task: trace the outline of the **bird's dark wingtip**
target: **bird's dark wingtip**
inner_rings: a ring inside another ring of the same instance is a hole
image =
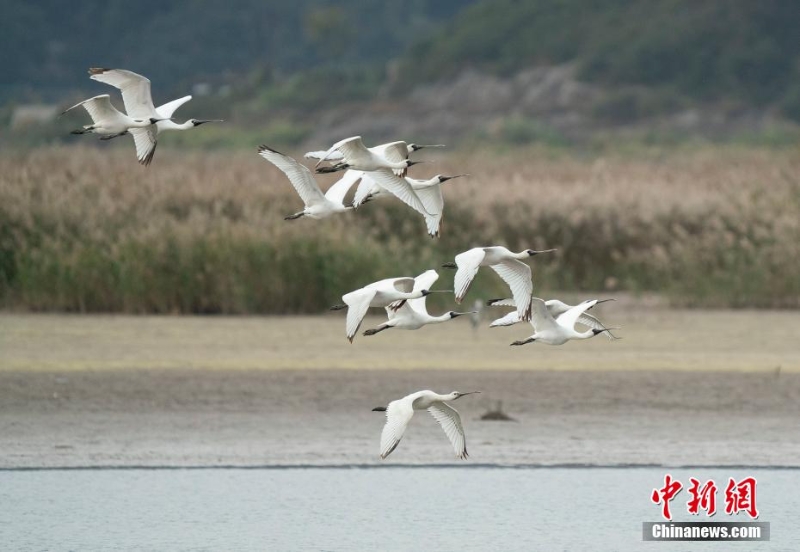
[[[261,153],[267,151],[281,155],[283,155],[282,153],[266,145],[263,144],[258,147],[258,153]]]

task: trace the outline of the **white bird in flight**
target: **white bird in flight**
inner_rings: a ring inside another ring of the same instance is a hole
[[[257,149],[260,155],[279,169],[286,175],[302,200],[305,206],[304,210],[285,217],[285,220],[292,220],[305,216],[315,219],[321,219],[326,218],[336,213],[344,212],[354,207],[342,205],[344,198],[350,188],[361,177],[357,171],[347,171],[342,178],[330,187],[323,196],[314,176],[309,169],[292,158],[263,145]]]
[[[404,177],[422,202],[428,214],[422,213],[425,218],[428,234],[432,237],[439,237],[441,224],[443,214],[444,202],[441,186],[443,182],[464,176],[470,176],[465,174],[450,176],[437,175],[427,180],[414,179],[409,177]],[[385,195],[385,190],[366,173],[356,191],[353,201],[353,205],[356,209],[361,205],[373,199]]]
[[[372,411],[386,411],[386,422],[381,434],[380,455],[381,459],[385,459],[397,446],[402,438],[415,410],[427,410],[441,426],[451,443],[457,457],[463,459],[468,457],[464,431],[458,411],[445,402],[454,401],[464,396],[481,392],[477,391],[463,393],[455,391],[445,395],[441,395],[429,390],[423,390],[411,394],[389,403],[388,407],[377,407]]]
[[[370,307],[386,308],[392,305],[396,309],[401,308],[407,300],[423,297],[436,291],[448,291],[442,290],[415,289],[415,279],[410,277],[399,277],[386,279],[375,282],[364,287],[353,291],[342,296],[343,304],[332,306],[330,310],[338,310],[347,309],[346,326],[346,335],[348,340],[352,342],[367,312]]]
[[[550,315],[555,319],[573,307],[557,299],[545,300],[545,305]],[[608,330],[605,325],[601,323],[599,319],[585,311],[577,318],[577,323],[581,324],[593,329],[604,330]],[[490,327],[510,326],[521,322],[518,314],[515,309],[504,316],[493,321],[490,325]],[[487,306],[504,307],[515,307],[516,305],[513,299],[493,299],[486,302]],[[620,339],[613,335],[610,330],[603,333],[610,340]],[[598,300],[595,305],[614,300],[613,299]]]
[[[152,117],[160,120],[155,127],[149,127],[139,130],[130,130],[130,134],[133,136],[139,162],[144,165],[149,165],[153,158],[157,144],[157,135],[166,130],[187,130],[209,122],[221,122],[221,120],[210,120],[190,119],[181,124],[176,123],[170,119],[177,109],[193,97],[189,95],[169,102],[155,109],[151,93],[151,81],[145,77],[129,70],[100,68],[89,68],[90,79],[116,87],[121,91],[126,110],[128,115],[141,118]],[[128,133],[123,131],[105,138],[108,139]]]
[[[365,171],[375,171],[381,169],[390,169],[398,176],[405,176],[407,168],[420,162],[409,160],[408,145],[403,141],[396,141],[371,148],[367,148],[364,144],[360,135],[340,140],[335,144],[319,158],[315,166],[320,173],[328,173],[346,169],[353,169]],[[336,151],[342,156],[340,161],[329,167],[318,167],[322,162],[327,160]]]
[[[304,157],[308,159],[315,159],[321,162],[324,160],[335,162],[343,160],[345,156],[338,150],[330,150],[326,151],[311,151],[306,153]],[[405,144],[405,142],[391,142],[368,148],[370,152],[381,157],[386,157],[386,149],[393,148],[398,144]],[[424,148],[437,148],[446,147],[442,144],[422,145],[411,143],[406,145],[406,153],[405,158],[407,159],[410,154]],[[330,173],[337,170],[342,170],[342,168],[337,168],[336,164],[328,169]],[[399,152],[394,152],[393,155],[398,155]]]
[[[108,94],[103,94],[83,101],[63,111],[62,115],[80,106],[86,109],[94,124],[84,126],[80,129],[72,131],[72,134],[79,134],[92,133],[104,136],[118,135],[131,130],[145,129],[153,126],[162,119],[156,115],[139,117],[132,117],[119,111],[112,105]]]
[[[533,289],[531,268],[520,260],[542,253],[556,251],[552,249],[539,251],[530,249],[515,253],[502,246],[491,246],[474,248],[455,256],[455,263],[449,262],[441,266],[447,268],[457,268],[454,282],[456,303],[461,303],[465,296],[476,274],[481,266],[490,266],[506,283],[509,287],[517,306],[517,311],[521,320],[528,322],[531,318],[531,297]]]
[[[515,346],[522,345],[536,341],[551,345],[561,345],[572,339],[587,339],[595,336],[600,333],[620,328],[591,328],[583,332],[579,332],[575,329],[575,325],[586,311],[598,303],[598,299],[585,301],[574,307],[570,308],[555,319],[550,313],[543,299],[532,297],[531,302],[532,317],[531,324],[534,328],[534,334],[525,340],[516,341],[510,344]]]
[[[431,316],[426,310],[426,295],[418,298],[408,300],[397,309],[393,305],[387,306],[386,310],[389,320],[373,329],[366,330],[363,335],[370,336],[390,328],[409,330],[416,330],[426,325],[445,322],[469,313],[450,311],[440,316]],[[428,289],[440,278],[435,270],[428,270],[415,278],[414,291]]]

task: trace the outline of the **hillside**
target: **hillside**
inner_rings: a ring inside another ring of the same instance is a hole
[[[33,6],[12,0],[7,10],[16,23],[0,22],[0,47],[11,53],[0,64],[0,126],[12,125],[14,105],[41,101],[65,106],[82,97],[108,91],[87,79],[84,70],[91,65],[119,66],[145,72],[153,81],[156,102],[193,92],[195,99],[176,116],[226,119],[225,125],[170,137],[164,146],[217,147],[251,147],[255,143],[318,148],[345,135],[362,134],[368,141],[395,138],[446,141],[449,145],[492,142],[507,146],[539,142],[557,146],[614,142],[682,143],[689,139],[766,144],[794,144],[800,141],[800,11],[792,1],[674,0],[583,2],[578,0],[416,1],[401,7],[373,1],[330,4],[309,0],[293,3],[247,0],[235,12],[219,1],[127,4],[114,0],[94,8],[71,8],[49,0]],[[79,114],[50,123],[0,134],[0,144],[34,145],[75,140],[67,134],[79,120]]]
[[[608,86],[633,85],[655,88],[674,101],[683,96],[699,101],[725,100],[758,106],[779,104],[786,115],[800,120],[800,11],[796,2],[781,0],[754,2],[743,0],[653,0],[646,2],[627,0],[588,2],[577,0],[539,0],[532,2],[509,0],[481,1],[465,9],[439,32],[413,46],[403,58],[396,87],[399,91],[423,83],[454,77],[466,69],[475,69],[494,75],[509,75],[531,67],[571,63],[577,65],[579,79]]]
[[[242,0],[233,4],[217,0],[180,0],[165,2],[155,0],[64,3],[54,0],[8,0],[3,3],[3,16],[0,21],[0,104],[9,99],[27,101],[60,99],[67,91],[78,88],[87,90],[85,70],[91,66],[126,67],[146,74],[169,92],[199,81],[218,82],[259,69],[291,75],[314,67],[383,64],[387,59],[400,55],[410,44],[431,32],[472,0],[421,0],[400,4],[388,4],[379,0],[347,0],[334,3],[315,0]]]

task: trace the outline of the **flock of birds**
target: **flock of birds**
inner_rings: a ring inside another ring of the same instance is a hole
[[[342,295],[343,304],[332,306],[331,310],[346,310],[346,337],[352,343],[369,308],[385,308],[387,321],[363,333],[368,336],[390,329],[417,330],[427,325],[445,322],[476,311],[462,312],[450,311],[438,316],[428,314],[425,297],[434,292],[454,292],[457,305],[464,299],[480,267],[491,267],[508,286],[512,297],[487,301],[490,306],[514,308],[511,312],[491,323],[490,327],[507,326],[529,321],[535,331],[528,339],[512,342],[514,346],[537,342],[559,346],[570,340],[584,340],[603,333],[610,339],[617,339],[605,325],[586,311],[607,300],[590,299],[572,307],[556,299],[545,301],[533,296],[532,268],[522,261],[539,254],[555,251],[528,249],[515,253],[502,246],[475,247],[458,255],[441,267],[455,269],[454,290],[432,290],[440,274],[431,269],[417,276],[384,279]],[[367,148],[359,135],[336,142],[328,150],[308,152],[305,157],[316,161],[315,170],[319,175],[343,171],[343,176],[323,193],[312,171],[300,162],[265,145],[258,147],[258,153],[285,174],[303,202],[304,209],[284,218],[291,220],[303,217],[322,219],[360,207],[378,197],[392,195],[423,216],[428,235],[439,237],[444,205],[442,184],[448,180],[469,175],[435,176],[424,181],[407,177],[408,168],[420,162],[409,159],[411,154],[425,148],[441,148],[442,144],[422,145],[398,141]],[[99,95],[76,104],[63,113],[82,105],[93,121],[72,134],[95,133],[105,140],[129,134],[133,137],[138,161],[145,166],[152,162],[160,133],[169,130],[188,130],[208,122],[222,122],[218,120],[189,119],[181,124],[174,122],[173,114],[192,97],[185,96],[155,108],[152,98],[150,80],[136,73],[119,69],[90,68],[89,73],[92,79],[120,89],[126,114],[113,107],[108,94]],[[441,426],[451,443],[457,457],[467,458],[466,440],[459,413],[447,403],[480,391],[464,393],[456,391],[443,395],[425,389],[373,410],[386,412],[386,422],[381,435],[380,456],[383,460],[397,447],[415,410],[427,410]],[[351,204],[345,204],[345,197],[356,183],[357,188]],[[577,323],[587,328],[584,332],[576,329]]]

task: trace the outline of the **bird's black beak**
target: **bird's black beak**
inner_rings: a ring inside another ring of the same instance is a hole
[[[442,176],[439,178],[440,182],[441,183],[446,181],[449,180],[461,177],[470,176],[469,174],[459,174],[461,175],[447,176]]]
[[[407,161],[407,166],[409,167],[415,165],[424,163],[426,161],[409,161],[411,160]]]
[[[342,310],[347,308],[347,305],[343,304],[339,304],[331,306],[329,310],[334,311]]]
[[[385,407],[377,407],[373,409],[371,411],[384,412],[388,409]]]
[[[426,148],[437,148],[446,147],[446,146],[442,144],[424,145],[413,144],[412,146],[412,150],[415,151]]]
[[[549,249],[547,250],[528,250],[528,253],[530,256],[534,256],[538,254],[544,253],[557,251],[557,249]]]
[[[206,123],[217,122],[225,122],[222,120],[194,120],[194,126],[199,126]]]
[[[479,391],[475,391],[471,392],[459,393],[458,398],[457,396],[455,400],[459,399],[464,396],[473,394],[477,394],[482,393]]]
[[[616,301],[616,299],[612,298],[608,298],[610,299],[597,300],[597,303],[596,301],[595,306],[603,303],[612,301]]]
[[[453,290],[422,290],[422,292],[421,292],[423,296],[426,296],[432,293],[452,293],[455,291]]]
[[[457,269],[457,267],[456,263],[452,262],[449,262],[442,264],[441,267],[446,268]]]
[[[612,330],[617,330],[622,329],[619,327],[609,327],[611,328],[593,329],[592,329],[594,336],[604,332],[609,332]]]
[[[470,314],[477,314],[477,311],[462,312],[458,312],[452,311],[450,313],[451,318],[459,317],[460,316]]]

